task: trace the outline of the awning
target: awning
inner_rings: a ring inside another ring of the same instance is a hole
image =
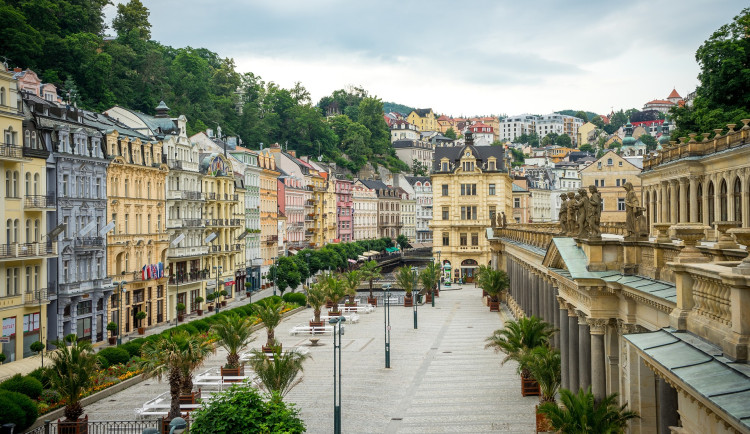
[[[386,250],[387,252],[392,253],[399,251],[399,249],[395,247],[390,247],[386,248]]]

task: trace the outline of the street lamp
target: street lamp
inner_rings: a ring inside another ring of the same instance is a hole
[[[309,252],[305,254],[307,266],[308,268],[308,275],[306,280],[306,284],[309,288],[309,280],[311,272],[310,271],[310,267],[309,262],[311,254]]]
[[[178,323],[179,309],[176,308],[179,304],[179,271],[177,271],[171,275],[175,278],[176,286],[176,300],[175,307],[177,310],[177,315],[175,318],[175,325],[179,324]]]
[[[438,287],[438,295],[441,289],[441,283],[443,276],[443,269],[442,264],[440,259],[441,255],[441,251],[437,251],[438,259],[439,270]],[[432,305],[434,308],[434,302],[435,296],[433,293],[433,301]]]
[[[416,292],[415,300],[413,304],[414,325],[414,329],[418,329],[418,307],[420,296],[418,289],[417,280],[418,280],[417,273],[417,267],[412,267],[411,269],[413,277],[413,291],[417,291]]]
[[[214,266],[213,269],[216,270],[216,289],[215,289],[217,297],[216,309],[216,313],[217,315],[220,311],[221,300],[220,302],[221,295],[221,291],[219,285],[219,276],[222,269],[222,266],[218,265],[220,266]]]
[[[334,377],[334,434],[341,434],[341,361],[342,323],[346,321],[346,317],[341,316],[337,317],[329,318],[329,322],[335,329],[338,323],[338,333],[335,330],[333,334],[334,340],[334,369],[333,373]],[[336,350],[338,350],[338,368],[337,365],[337,359]],[[338,341],[336,338],[338,334]],[[337,385],[337,379],[338,381],[338,388]]]
[[[384,303],[384,322],[385,344],[385,368],[390,368],[390,314],[389,310],[390,304],[390,294],[391,284],[384,284],[382,287],[383,291]]]
[[[277,261],[278,257],[273,257],[273,296],[276,296],[276,284],[277,266]]]
[[[122,323],[122,315],[123,295],[126,290],[125,290],[124,286],[126,285],[126,281],[122,281],[115,284],[119,287],[118,294],[119,305],[118,326],[118,333],[117,344],[118,346],[122,344],[122,336],[123,332]]]

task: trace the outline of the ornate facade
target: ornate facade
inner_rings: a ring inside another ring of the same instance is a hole
[[[259,152],[260,184],[261,238],[261,257],[263,261],[261,272],[265,276],[268,272],[269,268],[274,262],[278,255],[279,236],[278,229],[277,179],[280,174],[276,169],[276,165],[275,160],[269,149],[265,149]]]

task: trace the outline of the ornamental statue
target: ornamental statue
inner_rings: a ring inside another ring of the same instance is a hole
[[[567,226],[567,232],[568,236],[574,236],[576,231],[578,227],[576,221],[576,208],[575,193],[571,191],[567,193],[568,198],[567,205],[567,220],[566,218]]]
[[[589,210],[590,206],[589,199],[585,188],[580,188],[576,196],[577,200],[577,212],[578,234],[578,238],[587,238],[589,231],[587,217],[590,212]]]
[[[631,182],[626,182],[623,186],[626,192],[625,204],[626,210],[626,226],[627,234],[624,239],[634,240],[646,238],[648,235],[648,223],[645,214],[645,208],[640,206],[640,201],[637,194],[635,192]]]
[[[560,196],[561,200],[560,210],[559,211],[558,218],[560,226],[560,232],[563,234],[567,234],[568,230],[568,222],[567,217],[568,219],[567,209],[568,205],[567,200],[567,194],[563,192]]]
[[[587,217],[587,223],[590,239],[601,239],[601,234],[600,223],[602,207],[602,199],[597,187],[593,185],[589,185],[589,191],[591,195],[588,200],[589,202],[589,207]]]

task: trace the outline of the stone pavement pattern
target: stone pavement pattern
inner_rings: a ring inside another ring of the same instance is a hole
[[[441,292],[434,309],[428,304],[419,307],[419,330],[413,330],[413,309],[400,306],[391,306],[391,369],[384,369],[384,323],[382,306],[370,314],[360,314],[360,323],[346,325],[342,353],[342,433],[425,433],[494,432],[534,433],[534,407],[539,399],[535,397],[522,398],[515,364],[510,362],[501,367],[502,355],[484,348],[484,339],[503,325],[504,314],[492,313],[481,303],[481,290],[466,285],[460,290]],[[303,380],[284,399],[298,404],[309,433],[328,433],[333,431],[333,353],[332,336],[321,337],[319,346],[309,347],[312,358],[306,362]],[[91,420],[133,419],[135,407],[169,389],[166,383],[159,384],[156,380],[148,380],[85,408]],[[295,325],[306,323],[313,314],[309,308],[288,318],[277,328],[276,335],[286,348],[309,345],[308,338],[289,336],[288,331]],[[225,359],[225,352],[220,350],[207,362],[206,367],[219,367]],[[265,331],[259,331],[253,346],[259,347],[265,336]]]

